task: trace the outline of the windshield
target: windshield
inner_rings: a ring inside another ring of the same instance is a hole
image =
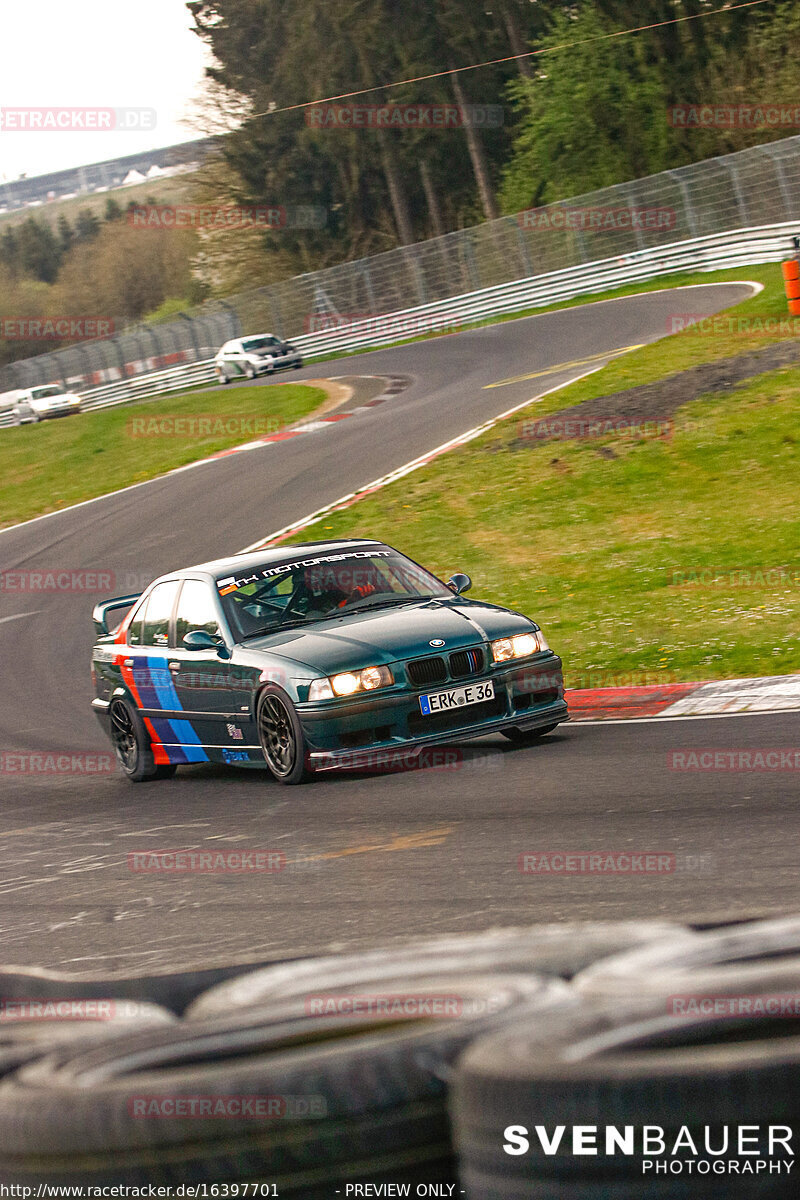
[[[217,586],[228,618],[237,640],[275,631],[289,625],[300,625],[365,609],[385,607],[434,598],[453,599],[453,593],[435,577],[394,550],[378,548],[365,551],[349,551],[267,564],[243,572],[241,577],[230,576],[217,580]]]
[[[30,394],[32,399],[36,400],[65,395],[64,390],[56,386],[45,386],[32,389]]]
[[[279,339],[271,336],[266,337],[260,337],[247,339],[242,342],[243,349],[248,352],[266,350],[271,350],[281,345]]]

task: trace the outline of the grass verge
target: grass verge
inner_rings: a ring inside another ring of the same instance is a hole
[[[314,412],[327,398],[323,389],[294,383],[269,386],[207,391],[187,395],[163,397],[143,405],[127,405],[0,432],[0,527],[14,524],[143,481],[279,429]]]
[[[340,513],[324,518],[296,540],[317,536],[375,536],[387,539],[446,578],[456,569],[473,575],[475,596],[525,611],[541,623],[565,661],[568,680],[575,687],[789,673],[800,669],[797,613],[800,596],[800,517],[796,504],[800,418],[800,368],[792,366],[760,375],[735,390],[704,396],[678,409],[671,438],[641,439],[607,436],[589,441],[527,442],[519,438],[519,422],[669,375],[686,367],[774,342],[777,338],[733,333],[707,336],[689,331],[620,359],[589,378],[551,396],[481,437]],[[735,310],[736,318],[786,314],[779,283]]]

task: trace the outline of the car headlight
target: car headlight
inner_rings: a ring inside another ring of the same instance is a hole
[[[514,636],[497,640],[492,643],[493,662],[504,662],[514,659],[527,657],[550,648],[542,632],[538,632]]]
[[[357,671],[342,673],[330,678],[321,678],[312,682],[309,689],[309,702],[320,700],[351,696],[359,692],[368,692],[393,685],[395,680],[389,667],[370,667]]]

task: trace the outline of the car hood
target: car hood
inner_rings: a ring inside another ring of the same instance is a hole
[[[532,622],[519,614],[491,605],[472,602],[433,601],[382,610],[357,612],[317,623],[306,630],[294,629],[250,641],[245,644],[247,649],[270,658],[276,655],[304,665],[319,675],[331,675],[346,670],[441,654],[508,635],[531,630]],[[431,641],[443,641],[445,646],[431,646]]]
[[[56,408],[72,407],[79,402],[79,398],[72,394],[62,394],[57,396],[39,398],[35,399],[31,398],[26,402],[34,411],[41,412],[49,411]]]

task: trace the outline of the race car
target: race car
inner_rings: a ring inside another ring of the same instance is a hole
[[[304,365],[301,353],[292,345],[271,334],[263,334],[232,340],[225,344],[217,354],[214,360],[219,383],[226,384],[237,378],[244,377],[251,380],[263,374],[271,374],[280,369],[298,369]]]
[[[402,754],[406,760],[437,744],[497,733],[517,742],[538,738],[568,719],[561,665],[536,623],[520,613],[463,596],[472,585],[468,575],[456,574],[446,584],[400,552],[379,541],[352,539],[279,547],[174,571],[154,581],[141,596],[118,597],[96,605],[93,616],[98,637],[93,652],[94,710],[111,741],[121,770],[133,782],[170,777],[179,765],[211,762],[265,768],[282,784],[298,784],[327,771],[377,768]],[[110,632],[109,617],[128,609],[118,626]]]
[[[47,385],[20,390],[16,394],[14,403],[10,409],[12,424],[17,425],[33,423],[79,413],[81,409],[81,399],[77,394],[65,392],[60,385]]]

